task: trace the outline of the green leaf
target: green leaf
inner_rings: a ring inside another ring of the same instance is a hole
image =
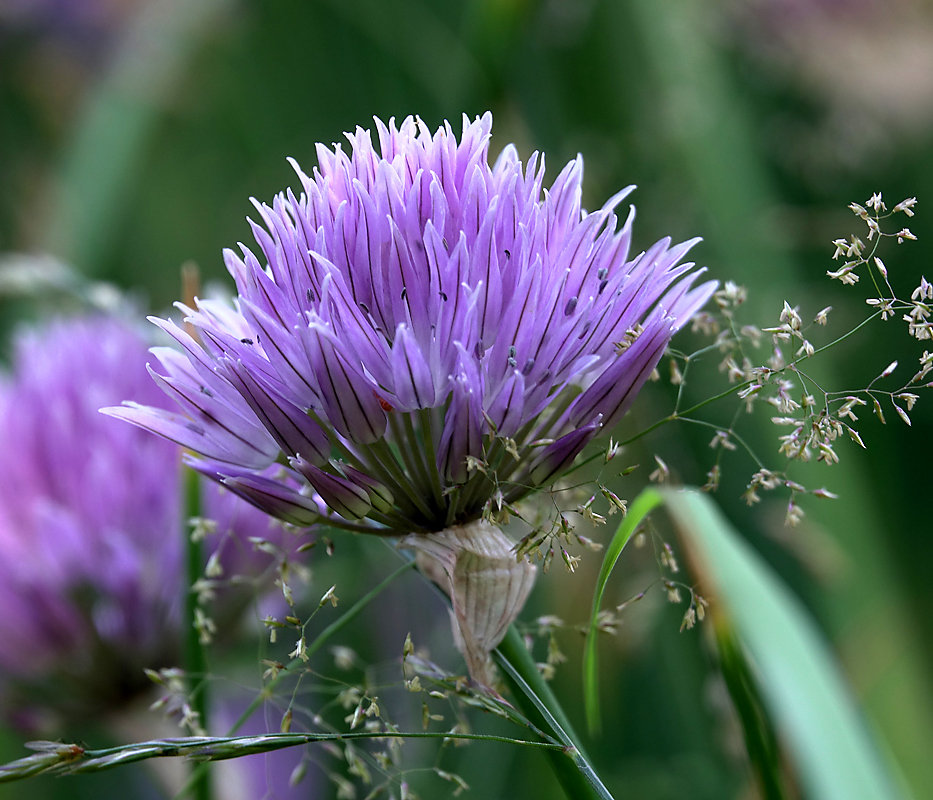
[[[661,493],[679,533],[694,572],[713,601],[711,610],[736,632],[764,702],[788,752],[807,796],[824,800],[876,800],[905,797],[872,739],[827,643],[798,599],[784,586],[766,564],[734,530],[710,498],[694,490],[680,491],[665,490]]]
[[[720,666],[732,702],[741,724],[751,767],[757,778],[762,800],[785,800],[798,794],[788,786],[788,777],[781,764],[781,752],[772,720],[768,714],[746,654],[733,629],[721,614],[714,614],[714,630]]]
[[[662,494],[650,488],[645,490],[634,500],[611,540],[598,576],[590,620],[586,637],[583,665],[583,683],[587,723],[591,734],[598,732],[601,724],[600,715],[598,677],[597,621],[604,590],[614,567],[624,548],[634,532],[649,513],[663,501]]]

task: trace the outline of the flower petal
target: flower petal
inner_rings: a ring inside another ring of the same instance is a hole
[[[526,480],[519,479],[518,483],[527,483],[533,486],[547,485],[564,473],[572,464],[575,458],[583,449],[597,434],[602,426],[598,418],[588,425],[576,429],[543,448],[541,452],[532,462],[528,470]]]
[[[310,498],[304,496],[277,481],[253,475],[222,477],[220,482],[237,495],[266,513],[291,524],[301,527],[306,527],[320,521],[322,517],[316,503]]]
[[[397,402],[396,410],[405,412],[417,409],[434,407],[436,403],[435,382],[426,358],[406,325],[402,322],[396,330],[391,357],[392,376],[394,380],[392,388]]]
[[[523,423],[525,404],[524,400],[525,388],[525,380],[520,371],[514,370],[512,374],[508,377],[489,405],[487,415],[495,427],[499,436],[510,437],[515,435]]]
[[[181,414],[154,407],[144,406],[125,400],[123,406],[101,408],[101,413],[133,424],[179,444],[211,459],[253,469],[263,469],[274,460],[274,456],[256,447],[250,442],[234,435],[223,428],[211,426],[209,430],[202,425]]]
[[[269,434],[275,439],[282,451],[291,456],[300,455],[307,460],[320,465],[325,464],[330,456],[331,443],[327,433],[302,410],[274,391],[261,385],[240,362],[228,364],[227,375],[230,381],[238,390]]]
[[[610,430],[622,417],[631,405],[636,395],[663,355],[672,334],[672,319],[657,313],[646,323],[643,331],[627,349],[582,393],[576,398],[564,416],[563,421],[574,428],[585,424],[601,415],[605,427]]]
[[[466,455],[480,456],[482,451],[482,442],[486,427],[482,412],[482,386],[478,371],[466,353],[461,349],[461,372],[452,382],[452,393],[437,454],[437,466],[444,478],[454,483],[464,483],[468,477]]]
[[[294,466],[320,495],[329,508],[344,519],[351,520],[363,519],[373,507],[367,491],[349,479],[326,472],[299,457],[288,460]]]
[[[380,439],[386,431],[387,417],[374,388],[337,349],[334,340],[320,325],[313,324],[307,329],[302,329],[301,338],[320,387],[321,402],[328,420],[342,436],[360,444],[370,444]]]

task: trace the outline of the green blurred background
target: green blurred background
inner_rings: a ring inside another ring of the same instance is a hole
[[[774,326],[785,299],[807,318],[829,304],[837,335],[854,326],[865,314],[864,294],[829,282],[833,238],[863,232],[845,206],[881,190],[890,206],[911,195],[919,197],[918,216],[908,222],[920,241],[882,250],[895,288],[906,297],[928,268],[933,230],[927,208],[933,192],[933,7],[908,0],[434,0],[0,0],[0,253],[50,254],[92,278],[132,290],[151,310],[165,310],[178,295],[180,266],[193,260],[206,280],[224,278],[221,249],[249,239],[249,196],[265,200],[296,181],[285,159],[291,155],[310,170],[318,141],[330,143],[373,117],[420,115],[430,127],[493,111],[493,153],[512,140],[525,160],[535,149],[547,152],[550,179],[579,151],[586,158],[585,206],[594,208],[624,184],[637,183],[636,249],[664,235],[705,238],[692,255],[716,277],[749,287],[746,322]],[[933,404],[922,396],[909,428],[890,414],[886,428],[866,413],[858,428],[869,449],[840,444],[841,466],[800,469],[799,479],[841,494],[840,501],[807,501],[805,523],[785,530],[780,497],[747,510],[740,496],[754,466],[741,452],[727,456],[717,501],[816,614],[835,645],[861,703],[917,797],[933,796],[933,580],[929,506]],[[594,762],[617,799],[755,797],[713,660],[700,632],[677,633],[681,613],[656,591],[629,611],[617,637],[603,642],[604,733],[590,744]],[[893,320],[833,352],[815,371],[830,388],[862,388],[896,357],[906,381],[923,349]],[[476,797],[560,797],[542,760],[531,751],[474,748],[460,766]],[[702,484],[713,458],[707,429],[668,426],[624,455],[642,467],[613,488],[634,497],[659,453],[684,483]],[[526,617],[549,612],[577,624],[587,617],[597,559],[591,556],[584,570],[570,577],[555,569],[540,582]],[[42,782],[0,790],[0,796],[128,796],[141,772]],[[341,582],[341,597],[359,596],[382,573],[376,544],[341,541],[331,570]],[[48,309],[11,280],[0,284],[1,353],[15,324]],[[569,631],[560,640],[569,658],[554,684],[582,729],[578,637]],[[613,587],[615,604],[646,586],[657,576],[650,553],[630,552]],[[775,427],[763,412],[738,427],[763,459],[780,469]],[[652,387],[623,425],[625,437],[653,421],[674,396],[664,381]],[[357,626],[345,641],[378,661],[365,626]],[[736,406],[731,400],[709,408],[708,419],[727,425]],[[21,755],[20,740],[12,733],[0,748],[4,762]],[[400,591],[386,607],[399,617],[415,605]],[[690,388],[697,399],[716,393],[722,384],[698,383]],[[448,796],[451,787],[443,783],[423,796]]]

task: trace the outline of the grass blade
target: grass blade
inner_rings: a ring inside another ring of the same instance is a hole
[[[872,738],[825,640],[802,605],[731,526],[709,497],[696,491],[665,491],[661,493],[680,535],[695,574],[714,601],[711,611],[724,616],[739,637],[768,713],[773,718],[807,796],[824,800],[881,800],[905,797]]]
[[[599,698],[598,675],[597,621],[604,590],[614,567],[624,548],[637,528],[649,513],[663,501],[662,494],[650,488],[645,490],[634,500],[611,540],[601,567],[595,590],[591,616],[586,637],[583,664],[583,683],[587,724],[591,734],[598,732],[601,726]]]

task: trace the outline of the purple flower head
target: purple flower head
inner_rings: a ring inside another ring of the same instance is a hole
[[[185,588],[183,553],[185,506],[180,448],[98,414],[98,408],[130,394],[155,405],[165,400],[146,373],[147,346],[142,337],[124,323],[108,316],[63,321],[20,337],[15,345],[11,375],[0,377],[0,609],[0,704],[14,707],[19,688],[42,685],[41,705],[65,712],[96,709],[148,684],[141,669],[172,664],[180,638],[180,610]],[[215,484],[205,482],[203,515],[215,523],[208,550],[220,548],[219,562],[226,568],[256,574],[270,564],[269,556],[250,554],[247,536],[279,537],[265,516]]]
[[[548,190],[544,188],[544,158],[536,154],[523,166],[511,144],[489,165],[490,113],[471,122],[465,117],[459,142],[448,124],[433,133],[418,119],[376,124],[378,151],[366,129],[348,135],[352,152],[318,146],[318,166],[309,177],[294,163],[302,191],[279,194],[270,205],[255,203],[260,223],[250,221],[259,249],[224,253],[239,294],[234,307],[204,300],[185,310],[200,342],[169,321],[156,321],[182,348],[156,352],[163,369],[153,377],[182,410],[174,413],[133,403],[107,411],[196,451],[192,464],[252,502],[286,520],[309,523],[320,511],[335,525],[384,533],[431,532],[479,518],[492,497],[513,501],[559,478],[589,441],[621,419],[678,328],[709,298],[716,284],[693,285],[701,270],[681,261],[697,239],[674,245],[666,238],[633,257],[630,252],[633,209],[620,226],[615,210],[633,187],[621,191],[593,214],[581,209],[582,157],[569,162]]]

